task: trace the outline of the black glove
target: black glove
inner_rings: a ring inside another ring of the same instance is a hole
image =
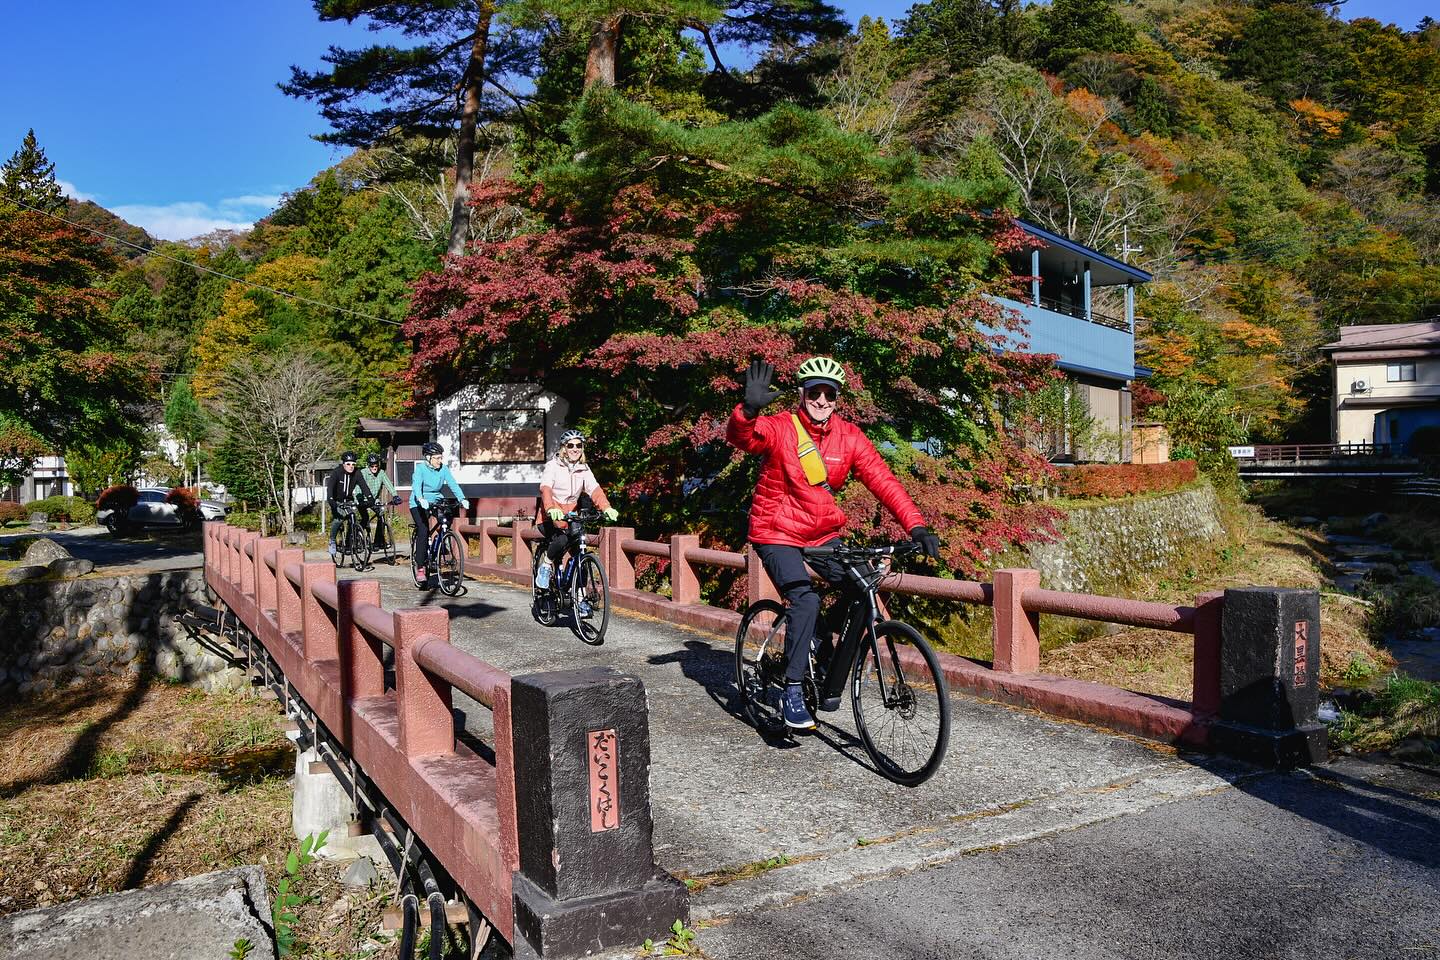
[[[753,360],[750,365],[745,376],[745,392],[743,404],[743,411],[748,419],[754,419],[763,408],[781,396],[781,391],[772,389],[770,385],[774,374],[774,369],[772,365],[761,360]]]
[[[398,506],[401,502],[401,498],[397,495],[394,495],[390,501],[390,506]]]
[[[910,530],[909,534],[912,540],[919,544],[922,553],[929,558],[939,559],[940,542],[938,537],[924,525],[918,525]]]

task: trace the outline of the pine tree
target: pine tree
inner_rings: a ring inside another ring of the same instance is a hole
[[[466,202],[473,175],[478,126],[482,116],[492,112],[484,102],[485,85],[505,74],[509,54],[503,45],[492,51],[491,28],[497,0],[431,0],[400,4],[385,0],[313,0],[320,20],[351,22],[365,16],[373,29],[394,29],[419,42],[408,48],[375,45],[353,50],[332,46],[323,58],[331,69],[312,72],[293,66],[291,80],[279,86],[288,95],[318,102],[333,131],[317,137],[320,141],[354,147],[367,147],[415,138],[437,145],[454,136],[455,185],[453,190],[449,253],[462,254],[469,232],[470,209]]]
[[[54,176],[54,165],[39,146],[32,127],[27,133],[21,146],[0,169],[0,197],[21,202],[48,213],[59,213],[65,210],[67,202]]]

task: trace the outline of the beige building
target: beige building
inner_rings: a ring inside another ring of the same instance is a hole
[[[1331,416],[1332,438],[1335,443],[1388,445],[1398,454],[1415,430],[1428,426],[1440,426],[1440,319],[1417,323],[1349,326],[1341,328],[1341,340],[1321,347],[1331,358],[1334,388]]]

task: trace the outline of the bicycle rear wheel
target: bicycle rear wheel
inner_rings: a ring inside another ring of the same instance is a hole
[[[738,707],[748,721],[761,732],[772,732],[784,728],[783,716],[780,711],[780,696],[783,692],[785,665],[785,643],[788,614],[784,606],[775,600],[762,600],[750,605],[744,613],[736,635],[735,661]]]
[[[603,566],[595,555],[587,553],[580,557],[575,576],[571,609],[572,622],[576,633],[585,643],[597,646],[603,644],[609,617],[608,581]]]
[[[917,786],[935,775],[947,750],[950,723],[948,691],[937,658],[927,643],[911,626],[899,621],[882,621],[875,626],[873,642],[862,642],[851,676],[851,698],[855,721],[864,747],[882,775],[901,785]]]
[[[374,547],[385,562],[393,566],[397,557],[394,539],[393,529],[385,512],[382,510],[376,532],[382,541]]]
[[[458,534],[452,530],[447,532],[441,541],[436,562],[440,588],[448,596],[458,596],[464,589],[463,583],[465,559],[465,549],[463,541]]]
[[[552,569],[550,583],[545,587],[539,587],[536,582],[540,565],[544,556],[544,549],[537,545],[532,554],[531,584],[532,588],[532,615],[537,622],[544,626],[552,626],[558,621],[558,603],[554,588],[554,581],[558,574]]]
[[[350,522],[347,518],[342,524],[337,536],[333,538],[334,548],[330,553],[330,558],[338,571],[344,568],[349,562],[348,552],[350,536]]]

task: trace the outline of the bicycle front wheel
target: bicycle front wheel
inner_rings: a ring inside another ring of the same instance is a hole
[[[351,527],[350,547],[352,568],[358,571],[368,569],[372,549],[368,535],[363,524],[356,522]]]
[[[735,658],[737,705],[744,716],[757,730],[769,732],[783,728],[783,719],[780,713],[780,695],[783,691],[785,667],[785,643],[788,614],[784,606],[775,600],[761,600],[750,605],[744,613],[736,637]]]
[[[437,571],[441,591],[449,596],[455,596],[464,591],[463,583],[465,560],[465,544],[458,534],[452,530],[446,533],[441,542],[437,557]]]
[[[344,568],[349,561],[348,555],[351,536],[350,522],[346,520],[342,524],[337,536],[334,537],[334,548],[330,555],[332,562],[338,571]]]
[[[572,620],[577,634],[587,644],[598,646],[603,643],[609,617],[608,581],[602,565],[595,555],[587,553],[580,557],[573,586]]]
[[[864,747],[882,775],[901,785],[916,786],[932,777],[943,761],[948,743],[950,721],[948,692],[937,658],[928,644],[911,626],[899,621],[884,621],[875,625],[873,639],[861,644],[851,678],[851,698],[855,721]]]

